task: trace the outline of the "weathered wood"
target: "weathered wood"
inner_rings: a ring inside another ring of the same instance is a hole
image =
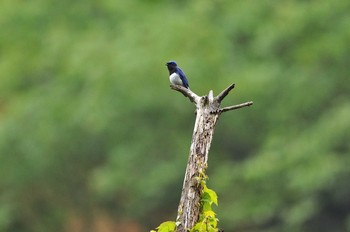
[[[178,85],[170,85],[170,86],[172,89],[180,92],[184,95],[190,99],[190,101],[195,103],[196,105],[198,101],[199,103],[199,99],[200,97],[189,89],[186,88],[182,86]]]
[[[196,106],[196,117],[190,150],[182,191],[180,202],[178,208],[178,215],[176,221],[176,232],[185,232],[191,229],[199,219],[200,207],[200,197],[201,187],[198,182],[199,177],[204,175],[207,167],[209,150],[211,145],[215,127],[221,113],[251,105],[253,102],[244,103],[239,105],[222,108],[220,108],[220,103],[234,87],[234,83],[224,90],[216,97],[214,98],[211,90],[208,95],[200,97],[192,91],[181,86],[171,85],[171,88],[180,92],[190,99]]]

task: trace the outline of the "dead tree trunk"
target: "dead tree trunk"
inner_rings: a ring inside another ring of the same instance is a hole
[[[234,87],[234,83],[220,93],[218,96],[214,97],[211,90],[208,95],[200,97],[190,90],[178,85],[171,85],[171,88],[182,93],[190,99],[196,106],[196,117],[189,157],[184,180],[180,202],[178,208],[178,213],[176,221],[176,232],[186,232],[192,228],[195,225],[199,218],[200,208],[200,197],[201,187],[198,182],[198,177],[203,176],[207,168],[208,156],[209,151],[214,132],[215,126],[220,115],[224,112],[252,105],[254,102],[248,102],[238,105],[228,107],[220,108],[221,101],[223,100]]]

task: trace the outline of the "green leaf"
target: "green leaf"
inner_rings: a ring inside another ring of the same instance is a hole
[[[203,212],[212,211],[211,205],[212,203],[208,201],[203,201],[203,207],[202,205]]]
[[[210,196],[209,193],[205,192],[203,192],[201,196],[201,201],[203,202],[207,202],[211,203],[212,201]]]
[[[159,232],[174,232],[175,230],[175,222],[173,221],[167,221],[162,223],[157,227],[158,231]]]
[[[206,181],[207,180],[203,179],[200,181],[200,184],[203,188],[206,184]]]
[[[217,218],[208,218],[207,220],[209,221],[209,225],[214,228],[217,228],[218,220]]]
[[[210,217],[215,218],[215,212],[211,210],[207,210],[209,211],[204,211],[204,216],[206,217]]]
[[[204,185],[204,195],[206,195],[205,193],[207,193],[209,195],[211,202],[217,205],[218,207],[218,198],[216,192],[214,190],[210,189],[205,186]]]
[[[196,223],[194,227],[189,231],[191,232],[202,232],[206,231],[206,225],[201,221],[197,223]]]

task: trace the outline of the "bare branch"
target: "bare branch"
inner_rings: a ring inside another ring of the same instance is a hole
[[[217,111],[220,113],[222,113],[228,111],[237,109],[249,106],[250,106],[254,103],[251,101],[250,102],[246,102],[241,104],[236,105],[222,108]]]
[[[233,84],[232,84],[224,90],[218,95],[217,95],[216,99],[220,104],[221,102],[228,94],[235,86],[234,82]]]
[[[213,92],[214,91],[210,90],[208,96],[209,102],[212,103],[214,102]]]
[[[198,104],[200,97],[189,89],[186,88],[182,86],[178,85],[170,85],[171,89],[175,90],[182,93],[184,96],[189,98],[191,102],[195,102],[193,103]]]

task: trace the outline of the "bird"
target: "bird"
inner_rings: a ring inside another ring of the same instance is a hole
[[[184,72],[178,67],[176,62],[174,61],[170,61],[166,63],[169,73],[169,77],[170,81],[173,85],[180,85],[188,89],[189,89],[189,86],[188,81]]]

